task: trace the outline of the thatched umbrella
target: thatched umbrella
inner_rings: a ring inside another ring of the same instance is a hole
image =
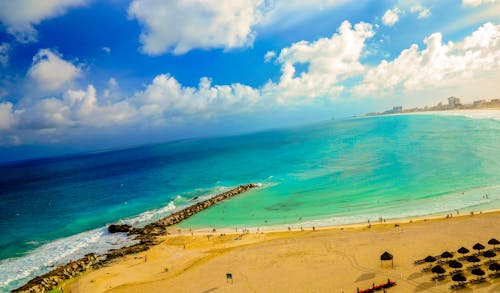
[[[498,263],[494,263],[489,266],[489,270],[494,271],[499,271],[500,269],[500,265]]]
[[[444,268],[439,265],[436,266],[431,269],[431,272],[435,273],[439,275],[443,274],[447,271]]]
[[[483,256],[488,258],[492,258],[496,256],[496,253],[492,252],[494,251],[489,250],[485,252],[484,251]]]
[[[500,244],[500,243],[497,239],[493,238],[489,240],[488,243],[489,245],[493,245],[494,249],[495,247],[495,246]]]
[[[469,262],[474,262],[472,263],[479,262],[480,262],[480,259],[477,257],[472,255],[472,256],[467,257],[466,261],[467,260]]]
[[[463,267],[462,263],[459,262],[455,260],[453,260],[448,263],[448,264],[450,268],[456,268],[454,269],[461,268]]]
[[[436,258],[432,256],[428,255],[430,256],[428,256],[423,260],[428,263],[429,263],[429,269],[432,265],[432,262],[436,261]]]
[[[441,254],[441,258],[452,258],[453,256],[453,254],[447,251],[446,251]]]
[[[457,252],[463,255],[467,254],[468,252],[469,254],[469,250],[467,248],[463,247],[462,247],[458,249]]]
[[[478,268],[474,268],[471,272],[473,274],[477,276],[481,276],[485,275],[485,273],[482,269]]]
[[[481,245],[483,244],[477,243],[472,247],[474,250],[478,250],[479,252],[484,249],[485,249],[485,246]]]
[[[380,256],[381,264],[382,267],[382,261],[386,261],[391,260],[391,264],[393,268],[393,255],[386,251]]]
[[[456,274],[452,276],[452,280],[458,282],[465,282],[467,280],[465,276],[462,274]]]

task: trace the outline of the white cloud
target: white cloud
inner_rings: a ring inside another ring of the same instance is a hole
[[[31,67],[28,72],[28,76],[37,84],[38,88],[44,91],[55,91],[59,90],[81,75],[81,69],[78,67],[67,61],[63,60],[61,55],[48,49],[41,49],[33,58],[33,62]]]
[[[430,15],[431,14],[429,9],[419,4],[416,4],[410,8],[411,13],[418,13],[418,19],[421,19],[429,17]]]
[[[396,23],[397,23],[399,19],[399,15],[401,12],[402,11],[397,8],[393,8],[386,11],[382,18],[382,22],[387,26],[392,26]]]
[[[476,78],[486,75],[495,76],[499,81],[500,57],[500,25],[495,25],[491,23],[486,23],[461,42],[456,44],[451,42],[443,44],[441,33],[432,34],[424,40],[426,48],[421,51],[415,43],[410,48],[403,50],[399,56],[392,61],[383,61],[376,67],[369,70],[360,84],[353,89],[354,94],[362,96],[381,96],[397,92],[409,92],[416,91],[426,88],[435,88],[458,85],[466,81],[472,81]]]
[[[16,124],[1,122],[10,127],[15,124],[18,129],[39,131],[81,127],[99,127],[128,124],[141,125],[158,125],[186,119],[205,119],[217,116],[224,116],[273,108],[279,105],[295,105],[309,102],[317,98],[332,98],[344,89],[339,83],[350,77],[364,73],[364,67],[359,60],[362,54],[366,39],[374,35],[371,24],[359,23],[353,26],[346,20],[330,38],[322,38],[312,42],[301,41],[281,50],[276,60],[281,65],[282,75],[278,83],[269,82],[261,87],[255,88],[237,83],[226,85],[212,85],[212,81],[206,77],[201,78],[198,87],[183,86],[173,77],[167,74],[159,74],[142,91],[138,91],[130,97],[119,97],[117,90],[119,86],[116,78],[110,78],[102,96],[98,96],[95,88],[90,84],[86,90],[67,90],[59,97],[53,97],[36,100],[27,99],[14,106],[10,104],[4,107],[2,115],[5,121],[16,121]],[[73,78],[61,81],[61,76],[74,76],[78,68],[48,50],[42,50],[37,55],[30,76],[53,89],[60,89]],[[294,74],[299,63],[308,63],[307,69],[299,75]],[[47,71],[56,76],[46,75]],[[65,74],[59,73],[62,67]]]
[[[0,130],[7,130],[13,127],[15,120],[14,121],[13,110],[13,104],[9,102],[2,102],[4,103],[0,103]]]
[[[269,62],[276,57],[276,52],[274,51],[268,51],[264,56],[264,60],[267,64]]]
[[[7,28],[8,33],[14,35],[18,41],[22,43],[33,42],[37,40],[37,32],[33,26],[36,25],[45,19],[52,18],[56,16],[64,14],[68,9],[85,4],[88,0],[48,0],[44,1],[36,0],[16,0],[12,1],[6,0],[4,1],[0,1],[0,20]]]
[[[471,6],[473,7],[488,3],[493,3],[498,1],[496,0],[462,0],[462,5],[467,6]]]
[[[170,52],[177,54],[183,54],[195,48],[207,49],[216,48],[223,48],[228,49],[247,46],[253,42],[254,36],[252,28],[259,20],[261,16],[259,6],[264,0],[196,0],[188,1],[174,0],[170,1],[148,0],[134,0],[130,5],[128,11],[129,16],[136,19],[142,24],[143,28],[140,38],[142,45],[142,51],[148,54],[155,55]]]
[[[344,21],[339,28],[337,33],[328,38],[323,38],[311,43],[305,41],[297,42],[286,48],[282,49],[276,61],[281,64],[282,75],[278,84],[269,83],[263,88],[264,92],[278,97],[280,103],[290,103],[289,98],[299,98],[300,102],[320,97],[336,97],[344,88],[338,83],[365,71],[359,60],[362,55],[366,40],[374,35],[372,25],[365,23],[359,23],[353,26],[348,21]],[[295,72],[299,64],[307,65],[307,70],[299,74]]]
[[[0,65],[4,67],[6,67],[7,66],[9,62],[9,58],[10,46],[8,43],[1,43],[0,46]]]
[[[352,0],[312,0],[308,1],[294,0],[194,0],[187,1],[177,0],[168,1],[153,0],[133,0],[128,9],[129,18],[137,19],[143,28],[140,38],[142,45],[141,49],[145,54],[156,55],[166,53],[183,54],[193,49],[210,49],[219,48],[228,49],[251,46],[259,28],[268,31],[293,25],[324,10],[333,8],[351,1]]]
[[[148,119],[152,119],[157,123],[163,123],[168,120],[174,118],[180,118],[192,115],[196,115],[196,117],[210,117],[216,115],[225,115],[248,111],[256,104],[259,99],[259,91],[251,87],[240,84],[222,85],[211,86],[211,80],[205,77],[200,79],[199,88],[187,87],[183,86],[174,78],[168,75],[163,74],[155,77],[151,84],[150,83],[144,91],[136,93],[133,99],[134,103],[142,115]]]
[[[108,47],[102,47],[102,49],[105,53],[109,54],[111,51],[112,50]]]
[[[100,127],[114,125],[118,125],[130,122],[136,113],[135,109],[126,101],[120,101],[116,103],[101,103],[98,98],[94,86],[89,85],[86,90],[67,90],[60,99],[54,97],[39,100],[30,105],[23,105],[25,107],[15,110],[20,128],[29,129],[53,129],[69,127],[84,126]]]

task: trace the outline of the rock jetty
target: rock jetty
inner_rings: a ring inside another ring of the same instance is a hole
[[[21,287],[14,290],[11,292],[28,292],[33,293],[46,292],[54,288],[66,280],[79,275],[87,270],[99,267],[112,260],[127,255],[137,253],[147,250],[152,246],[158,243],[156,236],[167,235],[167,227],[175,225],[201,211],[253,188],[258,187],[256,184],[243,185],[222,193],[203,201],[196,203],[148,225],[142,228],[135,228],[129,225],[111,224],[108,228],[108,232],[113,233],[126,232],[139,242],[138,243],[118,249],[113,249],[102,255],[97,255],[93,253],[86,255],[80,259],[59,267],[43,275],[34,278]]]
[[[49,272],[43,275],[36,277],[21,287],[12,291],[13,292],[25,292],[36,293],[49,291],[66,280],[78,275],[91,268],[94,268],[99,266],[106,257],[91,253],[76,261],[72,261]]]

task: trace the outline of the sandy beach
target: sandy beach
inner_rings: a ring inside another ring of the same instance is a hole
[[[453,252],[462,246],[471,249],[477,241],[488,247],[487,240],[500,237],[500,211],[480,214],[408,221],[374,224],[369,228],[366,224],[349,226],[299,230],[258,233],[254,231],[242,234],[226,231],[217,231],[213,233],[178,231],[172,229],[172,235],[161,238],[162,243],[145,252],[124,257],[107,266],[87,273],[64,284],[63,292],[352,292],[386,282],[388,278],[397,282],[395,287],[388,289],[389,292],[450,292],[450,286],[455,283],[449,277],[439,282],[432,281],[433,274],[421,272],[427,264],[415,265],[414,261],[424,258],[428,255],[438,255],[447,250]],[[471,285],[459,292],[500,292],[500,278],[477,285]],[[389,261],[381,265],[380,256],[385,250],[394,255],[394,268]],[[226,280],[226,273],[232,273],[232,282]],[[476,277],[467,272],[467,279]],[[464,267],[471,266],[464,260]],[[491,273],[487,268],[483,268],[487,274]],[[449,272],[449,266],[443,265]]]

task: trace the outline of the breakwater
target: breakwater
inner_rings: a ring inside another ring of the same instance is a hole
[[[49,291],[70,278],[75,277],[90,269],[97,268],[119,257],[144,251],[157,244],[157,236],[168,235],[167,227],[175,225],[188,218],[212,206],[258,186],[257,184],[245,184],[221,193],[204,201],[198,202],[159,220],[149,224],[141,228],[137,228],[127,225],[121,225],[113,224],[108,227],[108,232],[113,233],[126,232],[135,239],[138,243],[118,249],[113,249],[102,255],[89,254],[78,260],[72,261],[45,274],[32,279],[24,285],[11,292],[26,292],[35,293]]]

